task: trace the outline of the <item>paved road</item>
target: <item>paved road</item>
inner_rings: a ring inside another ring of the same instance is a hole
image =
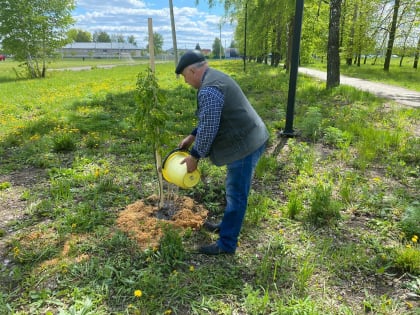
[[[414,107],[420,107],[420,92],[410,90],[406,89],[381,83],[373,82],[361,79],[348,77],[341,75],[340,78],[340,84],[349,85],[364,91],[366,91],[376,95],[379,97],[388,98],[393,100],[401,104]],[[305,68],[299,67],[299,72],[303,73],[310,76],[318,78],[325,81],[327,77],[326,72]]]

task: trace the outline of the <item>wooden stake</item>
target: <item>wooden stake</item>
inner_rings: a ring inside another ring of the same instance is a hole
[[[153,29],[152,18],[148,18],[148,24],[149,42],[149,53],[150,67],[153,73],[155,72],[155,64],[154,45],[154,40]]]

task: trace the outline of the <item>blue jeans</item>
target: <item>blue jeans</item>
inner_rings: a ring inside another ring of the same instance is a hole
[[[265,144],[258,149],[243,159],[235,161],[227,165],[226,188],[226,199],[227,203],[222,221],[220,227],[219,239],[217,242],[217,246],[227,252],[234,253],[236,250],[238,239],[247,207],[248,197],[255,168],[258,161],[265,149]]]

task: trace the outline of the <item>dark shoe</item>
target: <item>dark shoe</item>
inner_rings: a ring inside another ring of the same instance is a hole
[[[230,254],[235,254],[232,252],[228,252],[220,248],[217,244],[218,243],[214,243],[209,245],[200,247],[198,251],[199,253],[209,255]]]
[[[206,221],[205,223],[204,221],[203,228],[206,230],[213,233],[219,233],[220,229],[220,224],[216,224],[212,223]]]

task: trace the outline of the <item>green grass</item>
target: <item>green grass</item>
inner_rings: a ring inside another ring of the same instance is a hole
[[[296,102],[295,125],[299,136],[292,139],[278,138],[278,132],[284,127],[289,76],[282,70],[251,63],[243,74],[241,61],[210,61],[212,65],[234,76],[268,125],[271,136],[268,150],[259,163],[236,256],[208,257],[194,253],[196,246],[218,237],[205,231],[166,229],[159,247],[142,250],[124,233],[117,229],[116,218],[126,206],[157,193],[153,154],[136,126],[134,118],[137,106],[134,100],[137,74],[144,71],[148,64],[122,65],[109,69],[94,68],[90,71],[52,71],[42,80],[16,80],[12,70],[13,62],[0,63],[0,214],[9,218],[0,224],[0,249],[2,265],[0,269],[0,314],[320,314],[419,314],[419,302],[403,298],[409,294],[419,294],[420,278],[418,232],[419,151],[418,124],[420,116],[418,109],[386,106],[370,94],[347,87],[339,87],[331,91],[323,90],[325,85],[305,77],[299,80]],[[174,76],[173,63],[157,64],[157,78],[167,97],[168,137],[164,151],[169,152],[195,125],[195,92]],[[208,209],[210,218],[220,220],[223,212],[225,168],[217,168],[204,159],[199,165],[204,180],[192,190],[179,190],[177,194],[190,196]],[[11,211],[21,215],[10,218]]]

